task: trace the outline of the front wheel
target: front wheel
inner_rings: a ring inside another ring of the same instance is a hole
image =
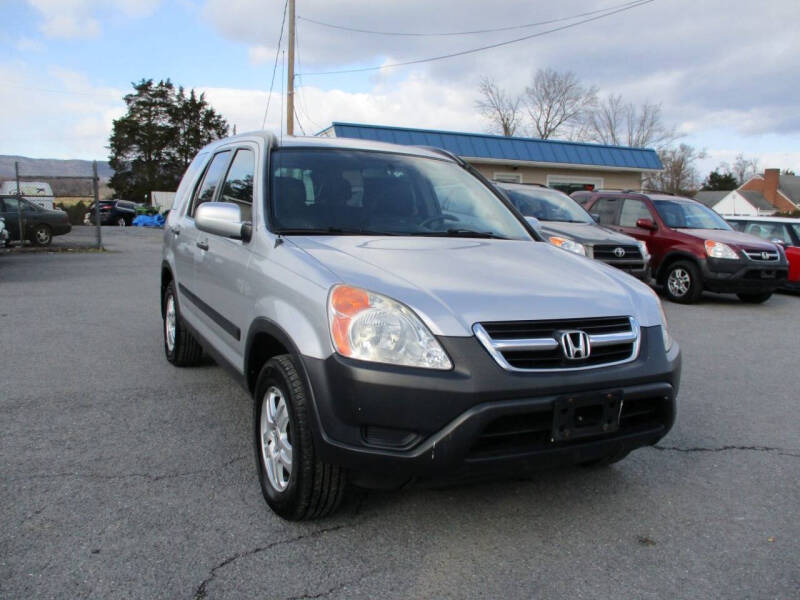
[[[772,296],[772,292],[765,292],[761,293],[738,293],[737,296],[744,302],[749,303],[758,304],[762,303],[766,301]]]
[[[698,267],[690,261],[678,261],[669,266],[665,278],[665,294],[672,302],[687,304],[694,303],[698,301],[702,293],[702,283],[700,273]]]
[[[289,355],[280,355],[268,361],[259,374],[254,393],[254,442],[258,474],[264,498],[273,511],[284,519],[292,521],[320,518],[330,514],[338,508],[344,495],[346,479],[344,470],[338,466],[325,463],[315,453],[310,426],[312,416],[304,383],[293,358]]]

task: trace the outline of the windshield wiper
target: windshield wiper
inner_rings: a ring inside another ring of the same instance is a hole
[[[326,227],[328,228],[286,228],[274,231],[280,235],[363,235],[386,236],[394,236],[399,234],[395,233],[382,231],[377,231],[355,228]]]
[[[416,232],[409,235],[431,237],[453,237],[476,238],[502,239],[504,240],[509,239],[503,236],[497,235],[492,232],[486,231],[480,231],[462,228],[452,228],[444,231],[422,232]]]

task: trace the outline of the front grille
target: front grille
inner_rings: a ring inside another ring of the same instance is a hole
[[[638,352],[640,330],[635,320],[629,317],[605,317],[600,318],[551,320],[545,321],[513,321],[482,323],[474,325],[475,334],[499,365],[508,370],[543,371],[592,368],[622,363],[635,359]],[[566,331],[584,332],[588,335],[589,345],[588,357],[569,359],[561,343],[561,334]]]
[[[625,261],[636,260],[642,260],[642,256],[638,246],[620,244],[622,245],[595,245],[593,248],[593,258],[604,261],[627,260]]]
[[[751,260],[763,262],[779,261],[779,253],[776,251],[766,251],[758,249],[743,249],[744,254]]]

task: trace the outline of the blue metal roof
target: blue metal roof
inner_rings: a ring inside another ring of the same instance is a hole
[[[336,137],[352,138],[405,145],[432,146],[442,148],[462,157],[545,163],[557,163],[598,167],[661,170],[663,166],[656,152],[651,149],[615,146],[576,142],[516,137],[508,137],[484,134],[443,131],[334,122],[332,126]]]

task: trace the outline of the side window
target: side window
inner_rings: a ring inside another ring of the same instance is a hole
[[[221,192],[221,201],[233,203],[239,205],[243,221],[252,221],[253,186],[255,171],[255,155],[253,151],[248,149],[238,149],[236,153],[230,167]]]
[[[198,205],[208,202],[213,200],[219,182],[227,166],[230,155],[230,151],[224,151],[215,155],[206,171],[201,183],[197,189],[192,207],[191,214],[193,217]]]
[[[646,205],[641,200],[629,199],[624,199],[622,208],[619,219],[619,225],[623,227],[629,227],[633,228],[637,227],[636,222],[640,219],[652,219],[652,216]]]
[[[593,205],[592,205],[590,213],[596,217],[597,222],[603,225],[615,225],[617,222],[617,215],[620,202],[615,198],[601,198]]]
[[[732,221],[728,221],[728,223],[734,230],[742,232],[744,231],[747,224],[747,222],[738,220],[730,220]]]
[[[744,232],[769,241],[779,240],[786,244],[791,244],[791,240],[783,224],[779,224],[764,222],[750,222]]]
[[[5,209],[6,212],[18,211],[18,198],[9,196],[4,199]]]

